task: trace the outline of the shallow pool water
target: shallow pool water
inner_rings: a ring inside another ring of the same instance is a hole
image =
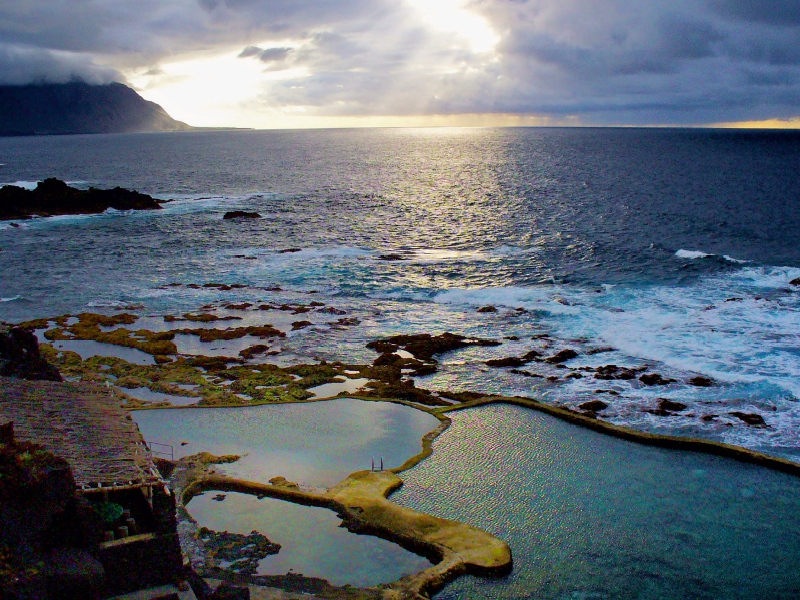
[[[312,394],[314,398],[319,398],[332,397],[342,393],[354,393],[362,388],[369,382],[369,378],[359,378],[353,379],[347,378],[343,381],[335,381],[331,383],[324,384],[310,388],[307,391]]]
[[[305,506],[269,498],[259,499],[254,496],[229,492],[221,503],[212,499],[218,492],[208,492],[192,499],[186,508],[200,525],[218,531],[246,534],[256,530],[282,546],[278,554],[266,557],[259,564],[258,575],[282,575],[291,572],[326,579],[335,585],[372,586],[397,580],[404,575],[416,573],[432,566],[428,560],[405,550],[396,544],[376,537],[351,533],[340,526],[341,520],[333,511],[322,508]]]
[[[800,478],[714,456],[648,447],[586,430],[532,410],[508,405],[493,405],[452,413],[453,425],[435,442],[433,456],[403,474],[405,485],[391,497],[395,502],[443,517],[454,518],[485,529],[510,543],[514,557],[514,573],[502,579],[464,577],[447,586],[436,599],[482,598],[591,599],[787,599],[800,597]]]
[[[199,397],[183,396],[153,391],[146,387],[140,387],[138,388],[115,388],[120,391],[134,398],[148,402],[169,402],[174,405],[179,406],[185,406],[195,404],[199,401]]]
[[[439,425],[438,419],[427,413],[404,405],[348,399],[337,399],[329,401],[245,407],[172,409],[132,412],[146,441],[173,445],[177,458],[205,451],[218,455],[233,454],[245,455],[239,462],[220,466],[219,470],[232,476],[263,482],[278,475],[305,485],[330,487],[353,472],[370,468],[373,456],[377,463],[382,455],[386,469],[396,467],[421,451],[421,437]]]

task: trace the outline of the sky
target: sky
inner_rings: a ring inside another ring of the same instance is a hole
[[[136,0],[0,0],[0,85],[66,81],[79,78],[91,83],[124,82],[165,108],[173,117],[197,126],[232,126],[262,128],[360,126],[668,125],[712,125],[800,127],[800,0]]]

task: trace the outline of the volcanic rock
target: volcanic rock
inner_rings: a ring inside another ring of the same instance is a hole
[[[675,382],[675,379],[663,378],[660,374],[654,373],[644,374],[639,377],[639,380],[644,384],[649,386],[660,385],[664,385]]]
[[[502,342],[478,338],[470,338],[460,335],[447,332],[437,336],[429,334],[405,335],[397,335],[367,343],[367,347],[382,353],[389,352],[394,352],[401,347],[419,360],[432,361],[434,355],[470,346],[499,346]]]
[[[477,312],[480,313],[494,313],[499,312],[497,308],[493,306],[486,306],[479,308]]]
[[[765,427],[766,423],[761,415],[753,413],[731,412],[729,414],[738,418],[744,422],[749,425]]]
[[[30,380],[62,381],[61,375],[56,367],[50,364],[41,357],[37,338],[30,330],[18,327],[4,329],[0,327],[0,375]]]
[[[0,187],[0,220],[27,219],[36,216],[69,215],[78,214],[99,214],[110,208],[118,210],[153,210],[161,208],[160,203],[148,195],[118,187],[108,190],[95,189],[81,190],[68,186],[65,182],[54,178],[50,178],[38,183],[36,189],[30,190],[11,185]]]
[[[800,277],[799,277],[789,281],[790,285],[799,286],[800,286]]]
[[[594,413],[599,412],[606,409],[609,405],[603,401],[597,400],[593,400],[581,404],[577,407],[582,410]]]
[[[659,409],[664,411],[679,412],[684,410],[688,407],[685,404],[661,398],[659,402]]]
[[[695,386],[702,387],[709,387],[713,386],[714,382],[709,378],[702,376],[695,376],[689,380],[689,383]]]
[[[545,359],[549,363],[557,364],[562,363],[577,357],[578,353],[571,349],[565,349],[560,351],[554,355]]]
[[[252,219],[258,219],[262,218],[260,214],[256,212],[236,211],[229,211],[224,214],[223,219],[237,219],[241,218]]]

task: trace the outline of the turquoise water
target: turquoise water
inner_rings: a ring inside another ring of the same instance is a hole
[[[351,585],[366,587],[394,581],[405,575],[419,572],[432,565],[429,561],[385,540],[371,536],[354,534],[340,527],[341,519],[331,510],[294,504],[279,500],[266,498],[260,500],[253,496],[237,493],[227,493],[223,502],[217,502],[212,499],[218,492],[209,492],[204,495],[196,497],[189,503],[188,510],[200,525],[218,531],[247,534],[254,530],[266,535],[271,541],[283,545],[279,553],[265,558],[259,564],[258,575],[281,575],[290,572],[326,579],[335,585]]]
[[[305,485],[331,487],[353,472],[370,468],[373,456],[377,461],[383,455],[385,468],[397,467],[422,450],[421,438],[439,425],[438,419],[427,413],[403,405],[348,399],[337,399],[329,401],[298,404],[266,405],[251,407],[174,409],[132,412],[146,441],[172,445],[178,458],[204,451],[219,455],[228,454],[244,455],[240,461],[229,465],[222,465],[217,469],[233,476],[263,483],[278,475]]]
[[[391,498],[394,502],[439,516],[458,519],[492,532],[511,544],[515,563],[512,575],[501,579],[465,577],[447,586],[436,599],[528,598],[547,599],[715,599],[795,599],[800,597],[800,478],[713,456],[646,447],[585,430],[543,414],[516,406],[494,405],[453,413],[453,425],[435,442],[433,455],[403,475],[406,484]]]

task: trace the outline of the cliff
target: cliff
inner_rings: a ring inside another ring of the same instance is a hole
[[[189,125],[175,120],[159,105],[144,99],[132,89],[120,83],[113,83],[105,85],[91,85],[78,81],[62,84],[33,84],[18,86],[0,85],[0,136],[96,133],[120,133],[143,132],[181,131],[193,129]]]

